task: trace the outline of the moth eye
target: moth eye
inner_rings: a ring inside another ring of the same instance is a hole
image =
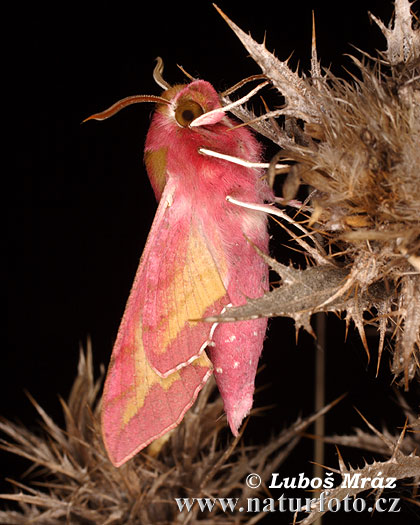
[[[196,102],[191,100],[187,100],[180,103],[176,109],[175,114],[175,118],[178,124],[183,127],[188,127],[191,122],[198,117],[204,113],[203,108]]]

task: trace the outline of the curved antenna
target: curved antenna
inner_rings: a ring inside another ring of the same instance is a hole
[[[267,79],[267,76],[264,74],[257,74],[248,77],[240,81],[230,88],[221,93],[221,96],[224,97],[229,95],[247,83],[256,80],[263,79]]]
[[[184,69],[182,65],[177,64],[177,66],[184,74],[184,75],[192,81],[198,80],[195,78]]]
[[[258,85],[246,95],[243,97],[222,107],[215,109],[201,115],[195,119],[191,122],[190,127],[202,126],[211,123],[215,122],[214,119],[215,115],[219,115],[224,113],[244,103],[250,99],[253,95],[265,86],[269,84],[269,80]]]
[[[170,101],[164,98],[159,96],[145,95],[136,95],[127,97],[115,103],[107,109],[101,112],[92,115],[82,121],[82,123],[93,119],[98,120],[104,120],[114,115],[127,106],[138,103],[143,102],[149,102],[170,104]]]
[[[153,73],[153,77],[155,81],[161,88],[166,90],[170,88],[170,84],[165,81],[162,76],[163,71],[164,67],[163,59],[161,57],[157,57],[156,60],[157,63],[154,69]]]

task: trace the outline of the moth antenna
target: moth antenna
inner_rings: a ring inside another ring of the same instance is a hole
[[[153,77],[155,81],[161,88],[166,90],[170,88],[170,84],[165,81],[162,76],[163,71],[164,67],[163,59],[161,57],[157,57],[156,60],[156,65],[153,71]]]
[[[83,120],[82,123],[93,119],[96,120],[104,120],[115,115],[117,113],[122,109],[129,105],[142,102],[150,102],[170,104],[168,100],[164,98],[159,96],[147,95],[136,95],[127,97],[115,103],[107,109],[101,112],[92,115]]]
[[[266,81],[258,85],[245,96],[220,108],[217,108],[206,113],[193,120],[189,127],[192,127],[204,125],[208,122],[209,118],[215,114],[221,113],[225,113],[230,110],[246,102],[256,93],[270,82]]]
[[[248,77],[240,81],[220,94],[222,95],[220,96],[224,97],[229,95],[247,83],[256,80],[263,79],[267,79],[266,75],[264,74],[257,74]]]
[[[283,107],[282,109],[270,111],[270,112],[254,118],[246,122],[241,123],[235,126],[234,127],[233,129],[239,128],[241,127],[250,125],[258,122],[282,115],[287,114],[285,109]]]
[[[195,78],[184,69],[182,65],[177,64],[177,66],[184,74],[184,75],[192,81],[198,80]]]

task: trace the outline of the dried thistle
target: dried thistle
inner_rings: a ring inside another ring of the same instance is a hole
[[[214,381],[210,381],[203,390],[193,408],[161,447],[157,456],[151,451],[139,454],[125,465],[117,469],[110,462],[104,449],[100,430],[98,393],[103,380],[93,378],[92,354],[89,346],[86,355],[81,351],[77,374],[68,401],[61,401],[65,418],[65,429],[60,428],[33,399],[33,404],[41,417],[44,429],[42,435],[36,435],[27,428],[2,420],[0,430],[9,437],[10,442],[3,440],[1,447],[9,452],[26,458],[31,464],[28,471],[42,480],[31,484],[13,483],[21,491],[16,494],[1,494],[0,498],[17,502],[20,510],[0,511],[0,523],[13,525],[32,523],[51,525],[62,523],[115,524],[231,523],[255,523],[263,517],[263,513],[253,514],[251,519],[244,513],[226,513],[215,507],[211,513],[195,507],[188,513],[179,511],[175,498],[229,496],[244,501],[248,497],[262,497],[264,486],[253,490],[244,483],[249,472],[259,472],[263,480],[268,480],[272,472],[276,470],[299,442],[301,433],[318,417],[330,409],[334,403],[308,418],[299,420],[270,441],[265,447],[238,445],[241,435],[227,446],[222,434],[226,426],[221,397],[211,398],[215,388]]]
[[[336,445],[352,447],[375,453],[380,453],[383,457],[388,458],[393,455],[397,442],[398,444],[398,450],[402,453],[408,456],[414,451],[417,451],[417,456],[420,449],[420,419],[414,412],[402,396],[400,392],[396,391],[397,402],[405,416],[407,429],[403,433],[396,431],[392,432],[385,428],[380,433],[360,414],[362,418],[372,432],[367,432],[357,427],[353,435],[338,435],[328,436],[321,438],[325,443],[331,443]]]
[[[390,456],[388,460],[381,462],[375,461],[371,463],[365,462],[365,467],[359,468],[347,467],[339,451],[338,451],[339,470],[328,468],[341,476],[342,480],[341,484],[326,494],[325,500],[321,504],[321,499],[317,499],[311,506],[311,510],[307,516],[301,521],[301,525],[309,525],[319,519],[327,510],[329,501],[336,500],[342,501],[346,498],[350,498],[368,490],[376,495],[376,501],[383,493],[385,488],[390,484],[395,488],[395,480],[413,479],[413,499],[420,481],[420,457],[412,451],[403,454],[402,449],[407,429],[405,425],[399,436],[393,439],[380,432],[364,418],[365,422],[374,434],[367,436],[376,438],[376,446],[381,445],[384,455]],[[366,480],[365,485],[353,480],[358,480],[362,478]],[[360,434],[356,441],[360,447]]]
[[[309,321],[313,313],[321,311],[346,312],[346,322],[354,321],[368,353],[364,329],[367,323],[377,323],[380,335],[378,367],[387,330],[395,339],[392,369],[396,377],[402,376],[405,388],[418,372],[420,357],[420,54],[420,28],[414,28],[408,0],[395,0],[395,23],[388,29],[372,15],[387,39],[387,51],[368,62],[351,57],[360,74],[349,81],[337,78],[330,71],[322,72],[313,44],[310,78],[300,76],[239,28],[221,12],[227,22],[286,102],[282,108],[253,120],[253,127],[282,147],[275,159],[290,162],[290,170],[284,186],[287,199],[291,199],[301,183],[310,187],[310,207],[289,221],[298,229],[299,238],[291,229],[287,230],[313,260],[316,266],[303,270],[296,270],[272,263],[282,280],[280,287],[259,300],[251,300],[248,305],[228,310],[221,318],[230,320],[269,316],[287,316],[295,319],[297,330],[301,326],[310,331]],[[279,115],[286,118],[283,128],[272,120]],[[364,313],[376,310],[376,318],[366,319]],[[254,115],[243,113],[248,118]]]
[[[229,21],[232,27],[287,103],[281,110],[268,113],[263,121],[255,121],[252,126],[283,148],[277,157],[290,163],[287,198],[293,198],[295,189],[302,183],[312,188],[309,217],[291,219],[285,212],[277,210],[289,224],[290,234],[316,264],[303,270],[296,270],[270,261],[283,280],[281,287],[260,300],[225,313],[233,319],[264,315],[282,315],[294,318],[297,325],[310,330],[310,316],[317,311],[346,311],[347,321],[354,320],[364,342],[365,312],[375,307],[382,351],[386,331],[391,329],[395,338],[394,371],[397,376],[404,373],[405,385],[416,375],[420,342],[420,173],[420,85],[420,32],[412,27],[409,1],[397,0],[394,27],[387,28],[377,20],[387,40],[387,51],[372,62],[353,60],[361,75],[349,82],[321,70],[314,46],[310,78],[300,76]],[[173,497],[214,497],[222,492],[242,499],[250,495],[244,480],[249,471],[259,471],[264,479],[279,466],[299,440],[298,434],[327,409],[293,425],[262,448],[232,445],[224,446],[221,399],[213,399],[210,384],[156,457],[142,452],[121,469],[115,469],[107,459],[99,432],[97,396],[101,381],[93,378],[91,355],[89,350],[87,356],[81,355],[77,377],[67,403],[62,402],[66,423],[64,431],[34,402],[43,421],[44,435],[38,436],[23,427],[3,421],[0,427],[13,443],[3,442],[3,448],[28,459],[42,480],[37,487],[14,483],[22,492],[1,497],[19,503],[19,511],[0,511],[2,523],[170,523],[256,523],[263,515],[254,515],[250,521],[245,514],[227,515],[218,509],[209,514],[196,511],[186,515],[179,513]],[[387,472],[401,479],[418,475],[419,457],[412,454],[417,435],[379,433],[371,429],[373,434],[357,430],[354,436],[333,436],[329,441],[380,452],[390,459],[365,466],[359,470],[369,476]],[[248,119],[254,116],[245,108],[234,108],[238,115]],[[311,523],[320,516],[315,509],[304,523]],[[279,115],[287,117],[282,128],[273,119]],[[344,466],[341,460],[339,473],[360,471]],[[412,430],[419,427],[414,414],[410,423]],[[254,490],[252,496],[262,495]]]

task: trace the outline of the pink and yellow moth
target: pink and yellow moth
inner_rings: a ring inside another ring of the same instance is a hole
[[[146,139],[145,165],[159,205],[140,262],[113,349],[102,400],[102,427],[105,446],[113,465],[120,466],[146,446],[178,425],[210,375],[214,373],[231,430],[236,437],[242,421],[252,408],[255,376],[266,330],[266,318],[213,325],[197,320],[220,313],[227,305],[243,305],[247,299],[261,296],[268,290],[268,268],[252,244],[267,253],[268,241],[266,214],[234,205],[226,201],[227,195],[247,203],[261,203],[272,198],[272,194],[259,169],[235,165],[225,160],[200,154],[199,149],[204,148],[253,162],[261,160],[261,146],[246,127],[234,128],[235,124],[225,113],[216,90],[207,81],[195,80],[188,84],[169,87],[160,76],[162,68],[159,60],[154,77],[165,90],[160,97],[140,95],[123,99],[110,108],[87,119],[104,120],[129,104],[148,101],[157,104]]]

